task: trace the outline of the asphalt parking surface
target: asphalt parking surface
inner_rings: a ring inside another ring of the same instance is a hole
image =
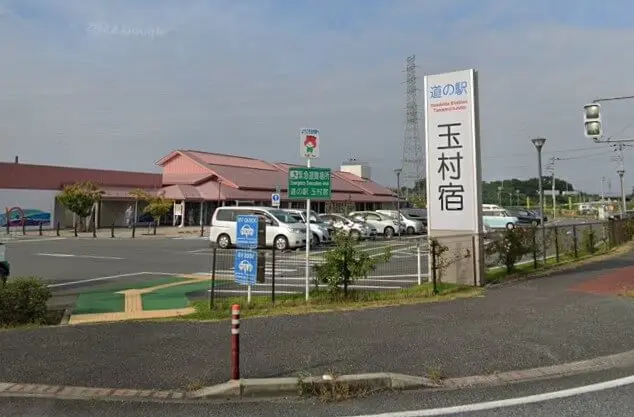
[[[7,255],[12,265],[12,276],[38,276],[48,283],[59,301],[64,295],[71,296],[78,293],[102,288],[113,283],[135,282],[168,275],[191,274],[209,275],[212,268],[213,250],[205,238],[161,238],[141,239],[69,238],[16,239],[7,243]],[[414,239],[391,240],[381,240],[361,242],[360,249],[372,255],[380,255],[385,247],[392,248],[393,256],[389,263],[380,265],[369,277],[358,284],[359,289],[374,290],[386,290],[397,289],[413,285],[417,282],[417,260],[416,243]],[[306,257],[304,250],[276,253],[276,291],[282,294],[304,291]],[[246,287],[227,281],[233,274],[233,250],[221,250],[217,249],[216,276],[225,278],[217,294],[236,295],[246,291]],[[269,252],[266,273],[266,282],[253,287],[254,294],[270,294],[272,269]],[[320,262],[325,248],[320,247],[311,252],[310,265]],[[421,271],[427,273],[427,256],[421,256]],[[72,303],[72,297],[63,301],[62,305]]]

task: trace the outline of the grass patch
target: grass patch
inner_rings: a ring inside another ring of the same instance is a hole
[[[440,301],[471,297],[481,295],[483,290],[479,288],[442,283],[438,285],[439,294],[435,295],[431,284],[425,284],[396,291],[376,292],[357,291],[351,290],[347,298],[330,296],[326,291],[318,289],[312,289],[309,302],[305,301],[304,294],[281,295],[277,296],[275,305],[271,301],[270,296],[253,296],[251,304],[246,304],[245,297],[223,297],[215,300],[214,308],[210,310],[208,301],[204,300],[192,302],[196,312],[190,315],[173,318],[175,320],[187,319],[192,320],[222,320],[230,318],[231,304],[241,304],[241,317],[256,317],[305,314],[317,312],[356,310],[371,308]]]

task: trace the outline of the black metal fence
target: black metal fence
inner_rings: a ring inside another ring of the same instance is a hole
[[[559,225],[542,228],[520,227],[512,231],[502,231],[488,234],[483,240],[487,276],[496,275],[491,273],[496,270],[498,278],[506,273],[502,245],[512,233],[521,237],[522,255],[513,261],[516,269],[531,269],[602,253],[631,240],[634,233],[634,222],[625,220]],[[213,298],[222,297],[264,297],[274,300],[283,296],[303,297],[308,284],[309,291],[326,288],[327,284],[317,281],[314,266],[326,262],[329,248],[322,246],[312,250],[307,264],[305,250],[289,251],[260,250],[258,256],[265,260],[263,280],[248,285],[244,282],[236,282],[236,268],[241,268],[236,262],[236,249],[212,248],[209,295]],[[356,249],[373,257],[380,257],[388,247],[391,253],[390,261],[379,263],[367,277],[355,280],[350,288],[356,292],[399,291],[424,283],[443,280],[443,271],[460,258],[472,256],[476,249],[476,239],[472,236],[466,236],[451,253],[441,253],[429,243],[427,236],[397,239],[390,241],[361,241]]]

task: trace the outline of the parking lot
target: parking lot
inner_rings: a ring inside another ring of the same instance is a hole
[[[213,262],[213,252],[207,240],[202,238],[107,239],[73,238],[59,238],[18,239],[7,242],[7,253],[12,265],[12,276],[33,276],[41,278],[49,284],[58,303],[71,304],[76,295],[83,292],[98,290],[113,285],[145,283],[171,276],[188,275],[192,274],[210,276]],[[389,263],[381,265],[371,275],[356,286],[360,289],[371,290],[387,290],[403,288],[417,283],[417,263],[416,242],[413,238],[388,241],[382,240],[362,242],[359,248],[372,256],[379,256],[387,246],[391,247],[393,255]],[[305,254],[304,250],[276,254],[276,292],[281,293],[299,293],[305,289]],[[233,283],[233,252],[218,250],[216,263],[217,295],[235,295],[246,294],[246,287]],[[253,287],[253,294],[270,294],[271,289],[272,267],[269,253],[267,253],[266,282]],[[317,248],[311,252],[310,265],[321,262],[325,248]],[[421,257],[421,272],[427,273],[427,259],[424,253]]]

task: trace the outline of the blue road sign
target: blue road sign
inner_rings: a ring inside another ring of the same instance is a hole
[[[242,285],[255,285],[257,278],[257,261],[258,255],[257,251],[251,250],[243,250],[239,249],[235,251],[234,268],[235,283]]]
[[[236,246],[239,248],[258,248],[258,216],[252,215],[237,215],[236,230]]]
[[[275,207],[279,207],[280,203],[280,194],[278,193],[273,193],[271,197],[272,206]]]

